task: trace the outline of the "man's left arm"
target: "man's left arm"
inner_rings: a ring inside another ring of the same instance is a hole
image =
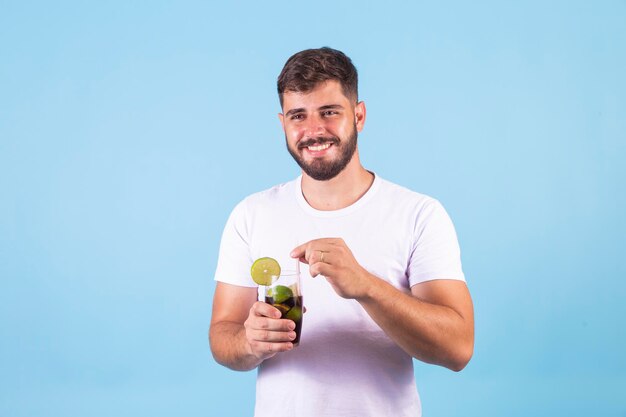
[[[358,263],[343,240],[329,238],[313,240],[293,250],[292,255],[307,263],[312,276],[323,275],[340,297],[357,300],[376,323],[382,328],[385,333],[410,355],[424,362],[441,365],[458,372],[465,367],[473,354],[474,338],[474,324],[472,300],[465,282],[443,278],[416,284],[411,289],[411,294],[404,293],[387,282],[371,274]]]

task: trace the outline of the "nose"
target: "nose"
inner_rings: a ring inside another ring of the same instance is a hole
[[[323,136],[326,132],[325,126],[324,122],[322,118],[316,115],[306,118],[304,129],[305,128],[304,134],[308,137],[314,137]]]

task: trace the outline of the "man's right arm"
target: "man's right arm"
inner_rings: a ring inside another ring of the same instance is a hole
[[[257,301],[257,288],[251,287],[244,287],[218,282],[215,291],[209,337],[212,354],[217,362],[233,370],[246,371],[256,368],[260,363],[280,352],[293,349],[293,344],[289,341],[295,339],[295,325],[293,321],[280,318],[280,311],[266,303]]]

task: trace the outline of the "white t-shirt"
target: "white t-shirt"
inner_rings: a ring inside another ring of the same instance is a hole
[[[320,211],[311,207],[302,196],[301,178],[249,196],[237,205],[229,217],[223,233],[215,280],[239,286],[256,287],[250,276],[250,266],[255,259],[266,256],[277,259],[284,269],[295,269],[295,260],[289,257],[290,251],[298,245],[317,238],[339,237],[344,240],[359,263],[371,273],[407,293],[413,285],[429,280],[442,279],[464,280],[456,234],[452,222],[441,204],[434,199],[376,177],[368,192],[351,206],[335,211]],[[304,315],[300,345],[263,362],[258,369],[255,417],[298,416],[310,417],[339,416],[421,416],[421,406],[414,379],[412,358],[396,345],[369,316],[357,301],[340,298],[323,277],[311,278],[306,264],[302,264],[302,294],[307,311]]]

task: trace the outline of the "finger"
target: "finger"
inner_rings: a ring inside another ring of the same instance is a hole
[[[252,334],[253,333],[258,337],[260,334],[260,340],[267,340],[267,338],[261,335],[272,333],[288,333],[295,330],[295,324],[292,320],[284,319],[279,320],[271,319],[260,319],[254,320],[254,319],[245,323],[245,327],[248,332]]]
[[[309,271],[312,277],[317,277],[318,275],[322,275],[326,277],[332,277],[335,269],[332,265],[326,263],[318,262],[313,264],[309,266]]]
[[[332,251],[330,247],[325,250],[319,250],[318,252],[319,262],[327,264],[332,265],[334,264],[338,254],[336,249]]]
[[[286,331],[279,331],[261,330],[257,330],[251,329],[248,333],[248,338],[255,341],[268,342],[290,342],[296,338],[296,334],[294,330]]]
[[[269,304],[261,301],[256,301],[253,305],[251,309],[252,314],[256,316],[262,317],[266,317],[276,319],[280,319],[282,313],[277,309]]]
[[[307,261],[306,254],[306,245],[302,245],[290,251],[290,255],[292,258],[296,258],[300,262],[306,264],[310,263]]]
[[[244,326],[248,332],[254,333],[258,335],[260,333],[279,332],[284,333],[288,333],[295,330],[295,322],[291,320],[287,319],[279,319],[281,320],[262,318],[258,318],[254,319],[251,319],[245,322]],[[265,340],[262,336],[261,340]]]
[[[299,258],[302,260],[305,256],[307,246],[313,241],[309,241],[296,247],[290,252],[290,256],[293,258]]]
[[[259,342],[255,341],[250,343],[253,350],[262,354],[266,357],[270,357],[277,353],[287,351],[293,349],[293,343],[289,342],[277,342],[279,343],[271,342]]]
[[[329,245],[315,244],[307,248],[305,256],[309,265],[314,264],[318,262],[324,262],[327,260],[327,256],[330,250]]]
[[[295,329],[295,324],[292,320],[286,319],[275,318],[271,318],[262,316],[253,315],[248,318],[244,324],[246,328],[252,330],[275,331],[281,331],[285,332],[290,331]],[[279,314],[280,317],[280,311]]]
[[[300,245],[295,248],[289,253],[292,258],[304,258],[308,259],[307,252],[319,249],[326,250],[331,247],[340,244],[344,241],[340,238],[322,238],[318,239],[311,240]]]
[[[312,277],[315,277],[320,274],[320,266],[323,267],[323,265],[330,265],[334,256],[330,255],[330,251],[319,250],[315,250],[311,251],[308,255],[309,272]]]
[[[312,247],[310,246],[306,248],[306,251],[304,256],[308,265],[311,265],[315,263],[315,261],[313,257],[314,253],[314,249],[310,248]]]

